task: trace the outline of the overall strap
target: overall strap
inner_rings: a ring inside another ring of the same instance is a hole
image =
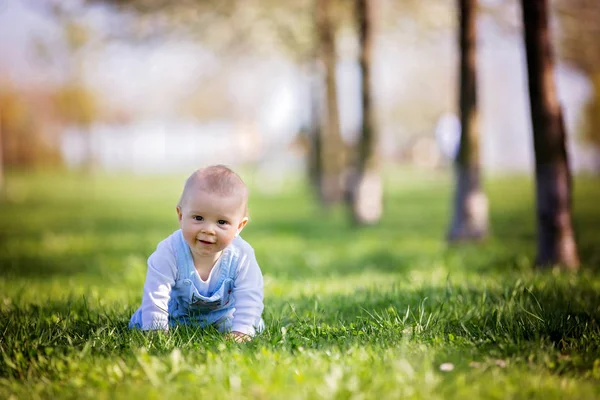
[[[239,248],[235,245],[231,244],[224,249],[219,261],[220,268],[218,281],[218,285],[222,285],[220,284],[227,279],[234,279],[236,274],[239,257]]]
[[[180,281],[184,279],[189,279],[191,272],[193,268],[193,259],[188,244],[186,243],[181,230],[178,230],[175,234],[174,242],[176,254],[177,274],[177,281]]]
[[[223,261],[227,261],[227,268],[223,268],[223,273],[225,277],[234,280],[236,275],[239,264],[240,254],[240,250],[238,246],[234,245],[231,245],[226,249],[227,253],[227,259]]]
[[[219,262],[220,264],[219,279],[219,285],[225,280],[229,277],[230,273],[229,272],[233,257],[231,245],[224,249]]]

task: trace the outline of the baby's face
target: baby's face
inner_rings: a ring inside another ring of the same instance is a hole
[[[248,220],[245,214],[245,205],[239,196],[224,196],[198,189],[190,193],[177,210],[180,224],[184,238],[190,247],[195,261],[206,258],[215,260],[220,254],[242,230]]]

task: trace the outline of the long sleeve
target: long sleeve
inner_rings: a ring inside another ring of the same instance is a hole
[[[235,298],[235,311],[233,317],[232,326],[231,330],[243,333],[252,336],[256,333],[256,327],[261,319],[261,316],[264,308],[263,299],[264,295],[263,290],[263,277],[255,257],[253,249],[249,248],[245,252],[244,258],[241,263],[236,277],[234,283],[233,294]]]
[[[148,266],[141,307],[142,317],[142,330],[168,330],[168,305],[171,289],[175,282],[176,276],[176,264],[175,255],[171,243],[171,237],[170,237],[158,244],[156,251],[148,258]]]

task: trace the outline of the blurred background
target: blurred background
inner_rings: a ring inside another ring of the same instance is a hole
[[[0,0],[0,71],[1,151],[3,169],[57,168],[118,173],[160,174],[186,172],[210,163],[251,166],[260,172],[277,176],[304,170],[308,161],[307,133],[323,106],[325,94],[321,67],[315,62],[318,36],[313,1],[282,2],[267,0],[222,1],[96,0]],[[460,130],[458,115],[458,22],[456,2],[447,0],[405,1],[379,0],[375,8],[372,83],[374,111],[378,132],[378,158],[383,165],[413,165],[432,170],[447,167],[454,154]],[[533,169],[533,151],[520,6],[517,0],[480,0],[477,20],[478,94],[481,134],[481,162],[485,171],[496,173],[529,172]],[[571,166],[575,172],[600,172],[600,1],[554,0],[549,3],[557,89],[565,117]],[[346,147],[355,144],[361,129],[361,90],[358,40],[351,2],[338,1],[333,5],[332,20],[335,37],[339,130]]]

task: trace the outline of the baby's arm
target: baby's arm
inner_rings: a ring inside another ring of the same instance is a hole
[[[170,239],[168,239],[158,244],[156,251],[148,258],[148,267],[141,308],[142,314],[142,330],[168,330],[168,303],[170,296],[171,288],[175,282],[176,268],[175,257],[171,247]]]
[[[260,320],[264,308],[263,299],[263,279],[262,274],[252,250],[246,256],[239,268],[234,284],[233,294],[235,297],[235,309],[230,336],[237,341],[245,341],[250,339],[256,332],[255,326]]]

